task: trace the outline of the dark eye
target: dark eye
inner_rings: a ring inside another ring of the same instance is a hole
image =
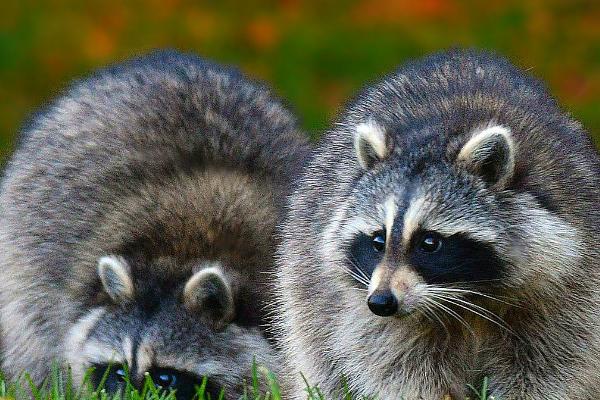
[[[419,244],[419,248],[422,252],[429,253],[434,253],[440,250],[442,246],[442,239],[440,235],[434,232],[426,232],[422,237]]]
[[[116,393],[120,388],[124,387],[127,379],[127,370],[125,366],[117,364],[104,364],[102,365],[95,365],[93,375],[93,383],[97,389],[101,386],[109,393]]]
[[[380,252],[384,251],[385,249],[385,233],[382,229],[382,231],[378,231],[372,234],[372,245],[375,251]]]
[[[196,394],[196,387],[201,387],[203,379],[193,374],[187,372],[169,368],[153,368],[148,372],[153,382],[158,388],[169,391],[174,390],[177,399],[185,400],[193,398]],[[213,400],[217,400],[220,392],[220,387],[209,380],[208,379],[205,388],[205,398]]]
[[[155,378],[154,383],[158,386],[162,387],[163,388],[174,388],[177,383],[177,375],[170,373],[161,373]]]
[[[197,384],[199,380],[195,378],[189,379],[190,382],[185,382],[184,383],[185,379],[179,379],[183,373],[179,371],[173,369],[165,368],[153,368],[149,373],[152,380],[154,384],[158,387],[166,390],[173,389],[178,389],[178,387],[185,383],[189,383],[190,385]]]

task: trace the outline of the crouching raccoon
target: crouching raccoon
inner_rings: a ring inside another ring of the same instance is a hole
[[[222,387],[231,398],[241,394],[243,378],[250,374],[254,358],[272,369],[277,367],[276,356],[261,327],[265,319],[262,306],[270,300],[265,280],[272,268],[272,236],[289,181],[302,162],[308,146],[291,113],[261,84],[249,80],[237,71],[192,56],[169,52],[160,52],[99,71],[90,78],[77,83],[38,114],[23,129],[21,141],[5,171],[0,193],[0,316],[2,335],[3,369],[12,379],[27,371],[37,384],[43,380],[54,362],[71,365],[76,383],[90,367],[95,367],[96,382],[108,368],[106,387],[115,390],[123,384],[123,370],[128,367],[132,383],[139,385],[147,372],[161,387],[177,389],[180,398],[194,393],[194,387],[205,376],[214,396]]]

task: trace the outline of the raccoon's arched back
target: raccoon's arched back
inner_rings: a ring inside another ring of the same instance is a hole
[[[37,114],[24,128],[19,146],[8,165],[2,182],[3,200],[11,204],[9,215],[21,214],[28,216],[18,222],[31,238],[31,243],[52,243],[54,248],[40,260],[44,265],[50,258],[54,264],[69,264],[68,253],[55,251],[60,245],[69,246],[87,239],[113,204],[123,198],[136,195],[144,185],[160,184],[178,175],[186,175],[207,165],[234,170],[270,184],[277,200],[281,202],[288,183],[301,164],[308,149],[307,140],[298,128],[295,116],[262,84],[248,79],[235,69],[218,65],[194,56],[171,51],[160,51],[150,55],[100,70],[91,77],[75,83],[66,92]]]
[[[159,156],[182,168],[189,167],[190,163],[221,163],[233,165],[237,168],[244,166],[253,173],[261,172],[283,180],[298,163],[297,152],[306,151],[306,140],[297,127],[296,117],[262,83],[250,80],[235,68],[222,66],[194,56],[171,51],[159,51],[149,55],[97,71],[92,77],[74,83],[63,95],[36,114],[24,127],[19,144],[21,151],[29,149],[39,151],[40,142],[50,147],[88,147],[90,153],[117,151],[126,139],[128,148],[134,140],[137,147],[119,155],[120,163],[130,163],[132,173],[145,162],[140,157],[162,145]],[[103,161],[98,158],[87,162]]]

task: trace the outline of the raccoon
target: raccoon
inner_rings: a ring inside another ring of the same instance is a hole
[[[580,124],[562,112],[543,86],[498,55],[474,50],[451,50],[405,65],[379,82],[363,90],[347,107],[334,127],[324,135],[293,192],[277,255],[278,327],[284,352],[291,368],[287,376],[291,398],[304,399],[302,373],[310,384],[317,385],[326,396],[333,396],[342,377],[353,394],[388,399],[416,399],[465,398],[487,378],[490,395],[497,399],[591,399],[600,397],[600,248],[596,245],[600,239],[600,165],[598,152]]]
[[[204,377],[209,392],[215,399],[222,388],[231,399],[241,395],[243,378],[249,378],[254,360],[276,370],[279,360],[262,326],[266,318],[263,306],[271,300],[265,276],[272,270],[274,245],[272,238],[290,182],[307,153],[308,145],[292,113],[262,84],[253,82],[234,69],[174,51],[161,51],[102,70],[75,84],[31,120],[23,130],[20,144],[9,162],[0,187],[0,317],[2,336],[2,370],[12,379],[27,371],[38,384],[45,378],[54,362],[70,366],[75,382],[80,382],[90,367],[96,367],[92,379],[96,384],[106,375],[106,388],[113,391],[123,387],[127,368],[133,385],[140,386],[148,373],[160,387],[175,389],[179,398],[191,397]]]

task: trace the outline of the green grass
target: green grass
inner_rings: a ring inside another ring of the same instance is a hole
[[[157,388],[148,374],[146,374],[142,388],[135,388],[126,376],[125,381],[125,387],[123,391],[117,394],[109,394],[103,387],[107,377],[106,373],[97,388],[91,383],[92,368],[87,372],[81,385],[75,385],[69,372],[64,372],[59,368],[55,367],[49,377],[39,386],[34,384],[28,374],[24,374],[21,378],[15,381],[8,381],[4,375],[0,373],[0,398],[48,400],[176,400],[176,392],[170,392]],[[279,385],[273,373],[255,364],[252,370],[252,381],[245,384],[245,392],[241,400],[278,400],[282,399]],[[223,390],[217,398],[211,398],[209,394],[205,394],[207,381],[205,378],[196,389],[196,400],[222,400],[226,397]],[[262,382],[266,382],[267,390],[262,392],[260,388]]]
[[[144,383],[141,388],[135,388],[126,377],[125,389],[117,394],[109,394],[103,388],[103,383],[107,380],[105,375],[97,388],[91,382],[92,368],[86,374],[81,385],[75,385],[69,373],[55,367],[49,377],[39,386],[34,384],[29,376],[25,374],[16,381],[10,381],[0,372],[0,398],[5,399],[62,400],[176,400],[176,393],[166,391],[156,388],[149,375],[145,376]],[[283,399],[278,381],[273,373],[262,367],[254,364],[252,368],[252,375],[251,382],[245,382],[245,392],[240,400],[279,400]],[[211,398],[205,391],[207,382],[205,378],[200,385],[196,387],[196,400],[223,400],[226,395],[222,390],[218,398]],[[488,382],[485,378],[481,390],[470,386],[469,387],[473,394],[470,400],[494,400],[488,396]],[[342,384],[339,393],[334,396],[335,399],[350,400],[375,400],[376,397],[368,398],[364,397],[358,398],[352,396],[346,385]],[[307,400],[332,400],[326,398],[318,388],[310,386],[307,382],[306,392]]]

